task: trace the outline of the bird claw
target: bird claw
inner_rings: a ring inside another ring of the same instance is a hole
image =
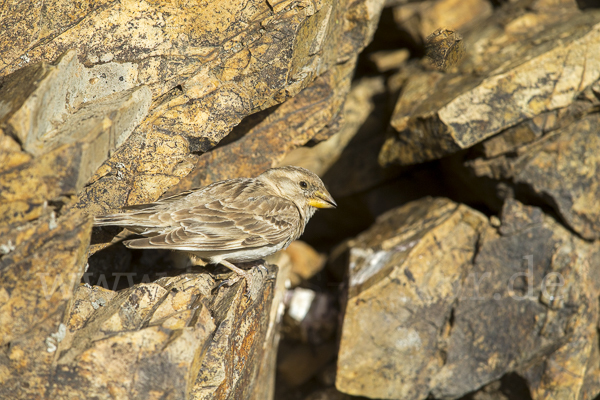
[[[232,286],[236,283],[242,278],[248,279],[245,275],[241,275],[236,273],[233,273],[230,277],[222,281],[217,288],[219,288],[223,286],[231,287]]]
[[[230,286],[234,283],[230,283],[230,279],[224,279],[226,280],[223,280],[213,289],[217,291],[222,287],[225,286]]]
[[[245,280],[246,288],[244,292],[244,295],[247,299],[256,297],[258,290],[262,287],[262,283],[265,281],[265,277],[268,273],[268,269],[264,265],[260,264],[251,272],[247,271],[240,272],[236,271],[231,277],[219,283],[219,284],[215,289],[217,290],[224,286],[230,287],[241,279],[243,278]],[[256,274],[260,274],[260,276],[255,276]]]
[[[224,280],[219,283],[215,290],[219,290],[223,286],[231,287],[241,279],[244,278],[246,286],[245,295],[247,297],[249,297],[251,290],[253,279],[251,274],[247,273],[243,275],[235,273],[229,278]]]

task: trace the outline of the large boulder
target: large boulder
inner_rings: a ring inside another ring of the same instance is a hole
[[[600,248],[581,239],[536,208],[512,200],[506,203],[499,226],[493,226],[484,215],[470,208],[442,198],[426,198],[393,210],[381,216],[375,225],[349,243],[349,286],[341,338],[336,385],[342,392],[374,398],[398,399],[458,398],[515,371],[525,379],[534,399],[586,398],[586,380],[597,375],[595,364],[599,360],[593,346],[597,339],[598,307],[596,294],[600,286],[600,275],[594,266],[600,262]]]

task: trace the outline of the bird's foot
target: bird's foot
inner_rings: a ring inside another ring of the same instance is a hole
[[[251,292],[253,287],[253,278],[252,274],[248,271],[244,270],[225,260],[219,262],[231,270],[235,273],[233,276],[222,282],[219,286],[220,287],[224,285],[231,286],[236,283],[241,279],[244,278],[246,282],[246,291],[245,293],[246,297],[253,297]]]
[[[230,277],[222,281],[221,282],[217,287],[217,289],[223,286],[231,287],[241,279],[245,279],[247,287],[251,286],[252,278],[251,274],[247,272],[245,272],[241,274],[237,272],[232,273],[234,274],[229,273]]]
[[[246,282],[246,286],[245,297],[255,299],[263,285],[266,276],[268,272],[267,268],[262,264],[261,264],[249,271],[240,268],[227,261],[221,261],[220,263],[232,270],[235,274],[229,278],[221,282],[217,288],[217,289],[225,285],[227,286],[231,286],[236,283],[241,279],[244,278]]]

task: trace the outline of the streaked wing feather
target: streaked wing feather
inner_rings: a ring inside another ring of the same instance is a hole
[[[275,196],[262,196],[254,198],[235,199],[230,202],[218,200],[173,212],[169,215],[178,226],[166,233],[144,239],[136,239],[128,242],[127,246],[135,248],[163,248],[200,251],[218,251],[250,248],[276,244],[287,241],[297,234],[298,227],[301,223],[297,207],[290,201]]]
[[[234,198],[238,196],[245,190],[250,188],[256,190],[253,179],[239,178],[214,183],[203,188],[190,190],[151,203],[127,206],[123,207],[126,212],[122,213],[99,216],[95,218],[95,225],[99,226],[112,225],[117,225],[127,227],[150,228],[156,227],[158,232],[174,225],[174,221],[171,217],[172,209],[179,209],[183,212],[192,208],[194,204],[205,204],[220,199]]]

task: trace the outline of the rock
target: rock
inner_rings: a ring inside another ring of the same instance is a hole
[[[119,148],[115,155],[99,168],[84,188],[79,192],[77,201],[72,207],[82,209],[93,215],[103,214],[127,204],[137,204],[150,202],[156,200],[169,187],[173,186],[193,169],[195,158],[190,152],[189,144],[182,136],[174,136],[162,133],[156,133],[149,135],[144,139],[134,133],[131,138]]]
[[[55,372],[48,392],[51,397],[96,396],[100,398],[119,396],[146,397],[160,395],[169,398],[215,398],[244,397],[255,389],[261,359],[268,355],[272,357],[276,347],[264,347],[270,323],[269,318],[273,296],[273,281],[266,281],[264,289],[255,300],[245,298],[243,281],[228,290],[223,288],[211,294],[216,282],[208,273],[162,278],[152,283],[135,285],[117,293],[97,286],[79,285],[66,316],[66,335],[58,346]],[[235,360],[247,360],[241,365]]]
[[[593,113],[569,124],[565,127],[551,131],[543,136],[529,136],[530,140],[510,141],[511,145],[504,145],[507,141],[503,136],[497,140],[513,152],[505,151],[492,153],[499,156],[486,159],[474,159],[467,163],[476,175],[496,179],[509,179],[518,185],[524,185],[532,190],[538,198],[545,201],[556,210],[566,224],[583,237],[590,240],[600,238],[600,209],[598,209],[596,200],[600,194],[600,189],[597,177],[596,158],[600,144],[600,139],[597,133],[600,125],[600,115]],[[487,146],[497,148],[494,144]]]
[[[306,318],[309,311],[317,295],[315,291],[309,289],[301,288],[297,288],[288,292],[289,300],[285,302],[288,303],[288,309],[287,313],[291,319],[298,323],[302,322]]]
[[[438,330],[450,316],[454,291],[453,284],[464,274],[463,270],[474,254],[474,248],[486,219],[481,215],[460,209],[458,205],[443,199],[427,199],[384,214],[375,226],[350,243],[350,265],[349,290],[345,313],[338,361],[337,388],[344,393],[380,398],[426,398],[429,391],[428,385],[418,378],[433,380],[442,361],[436,354]],[[442,221],[452,221],[439,234],[432,231],[430,237],[425,236],[432,227],[436,227]],[[422,279],[427,281],[427,290],[422,293],[417,287]],[[419,262],[420,268],[410,266],[412,257]],[[434,270],[437,265],[445,265],[444,273]],[[471,251],[451,251],[471,247]],[[428,316],[421,321],[420,314]],[[411,359],[409,364],[400,360]],[[373,333],[374,326],[380,329]],[[433,253],[426,259],[428,251]],[[452,243],[457,240],[462,244]]]
[[[599,63],[598,58],[588,50],[597,45],[600,36],[600,14],[595,11],[580,12],[573,3],[571,9],[558,6],[541,7],[528,13],[523,10],[524,1],[512,7],[499,10],[479,29],[465,35],[466,59],[455,72],[448,74],[422,70],[415,66],[414,71],[405,84],[395,109],[391,124],[394,130],[382,147],[379,157],[381,165],[393,163],[405,165],[436,159],[472,146],[524,121],[528,121],[541,114],[572,105],[585,88],[599,79],[598,68],[590,67]]]
[[[25,163],[32,159],[31,155],[23,150],[17,141],[2,130],[0,130],[0,173]]]
[[[469,0],[465,1],[451,0],[432,0],[434,1],[411,2],[395,6],[393,10],[395,23],[402,29],[406,31],[411,35],[414,42],[419,43],[424,43],[427,37],[440,28],[462,31],[491,15],[493,10],[491,2],[481,0]]]
[[[446,29],[438,29],[426,38],[426,55],[433,66],[439,70],[444,71],[459,63],[464,55],[465,51],[463,38],[458,32]]]
[[[81,279],[90,232],[90,220],[84,226],[72,226],[73,222],[82,219],[79,211],[58,219],[53,229],[41,223],[28,241],[21,243],[1,259],[4,279],[1,286],[4,295],[0,313],[1,326],[5,330],[2,344],[11,348],[1,359],[2,397],[21,398],[37,395],[56,398],[96,396],[102,398],[133,395],[143,397],[161,393],[170,398],[211,398],[247,397],[254,392],[257,398],[270,398],[266,394],[272,393],[274,363],[278,339],[277,326],[281,318],[284,286],[282,281],[276,295],[273,277],[277,270],[271,267],[266,276],[257,268],[252,272],[266,278],[253,297],[247,298],[243,280],[230,288],[224,287],[212,292],[216,281],[207,273],[192,273],[159,279],[152,283],[141,283],[118,292],[99,286],[81,285],[73,292],[76,283]],[[58,248],[66,251],[56,251],[56,236],[62,239]],[[239,359],[246,360],[240,365],[236,364]]]
[[[10,138],[6,136],[7,161],[14,166],[0,172],[2,223],[26,222],[39,217],[46,210],[45,202],[54,201],[65,195],[71,196],[83,187],[112,152],[125,141],[136,126],[146,116],[151,100],[151,93],[146,86],[117,88],[97,85],[103,89],[95,90],[89,82],[89,77],[101,72],[102,66],[90,71],[78,62],[75,51],[69,51],[60,58],[55,66],[41,62],[27,67],[3,78],[3,84],[0,90],[0,101],[3,105],[0,121],[0,130],[18,140],[22,148],[9,144]]]
[[[525,380],[534,399],[563,398],[567,394],[583,393],[588,376],[594,372],[592,344],[597,338],[598,309],[595,294],[600,281],[591,266],[600,261],[600,249],[597,244],[584,242],[538,209],[512,201],[505,206],[499,231],[492,227],[485,216],[469,208],[444,199],[429,198],[407,204],[380,217],[375,225],[350,243],[349,268],[349,289],[341,340],[336,385],[339,390],[348,394],[382,398],[422,399],[431,396],[438,398],[458,398],[496,380],[514,370]]]
[[[583,399],[590,399],[597,395],[600,391],[600,353],[597,342],[592,342],[592,347],[589,359],[589,366],[586,372],[580,392],[581,393],[580,397]]]
[[[11,230],[2,234],[2,240],[12,241],[10,251],[0,257],[0,343],[4,350],[0,354],[0,398],[43,398],[54,370],[53,363],[57,348],[65,336],[64,314],[70,301],[74,296],[74,289],[84,271],[92,222],[77,211],[56,218],[54,214],[46,215],[18,230]]]
[[[106,4],[99,8],[90,6],[75,10],[68,4],[58,4],[53,7],[32,13],[19,6],[5,20],[10,28],[5,33],[0,48],[9,48],[0,66],[0,76],[4,76],[28,64],[42,60],[53,61],[68,48],[77,48],[81,64],[94,71],[89,82],[97,87],[112,87],[120,83],[134,87],[145,85],[152,91],[153,102],[148,115],[139,125],[130,139],[97,174],[85,191],[77,208],[87,209],[93,214],[108,212],[127,204],[152,202],[191,171],[198,157],[189,153],[210,150],[246,116],[277,105],[294,96],[337,65],[352,61],[371,39],[384,1],[346,2],[320,1],[316,3],[277,1],[272,3],[254,0],[249,3],[234,3],[217,7],[211,4],[180,6],[145,4],[139,7],[121,3]],[[302,144],[313,137],[297,140]],[[341,107],[343,93],[337,99]],[[346,73],[351,76],[352,64]],[[53,18],[45,15],[52,10]],[[33,27],[44,27],[40,32]]]
[[[191,188],[203,186],[220,180],[243,176],[255,176],[267,169],[276,166],[291,150],[309,141],[319,132],[325,130],[339,118],[341,109],[350,86],[351,75],[354,70],[355,60],[337,66],[316,80],[296,96],[278,107],[261,120],[250,119],[247,123],[239,126],[241,138],[230,143],[225,144],[199,157],[194,170],[169,192],[174,194]],[[235,131],[231,134],[237,136]]]
[[[342,22],[349,5],[332,2],[305,3],[297,4],[287,1],[262,2],[254,1],[247,3],[233,3],[222,8],[209,4],[176,6],[147,4],[140,6],[108,3],[74,10],[71,4],[58,4],[32,13],[26,11],[27,4],[13,8],[5,20],[8,27],[1,45],[5,49],[0,72],[5,75],[29,63],[41,60],[52,61],[67,48],[78,47],[84,65],[110,64],[111,69],[124,61],[129,62],[129,69],[140,84],[149,84],[155,95],[163,94],[184,82],[191,99],[199,98],[216,91],[206,102],[218,98],[233,100],[239,106],[245,99],[246,93],[238,93],[231,81],[238,73],[242,72],[250,90],[256,94],[275,89],[271,96],[280,89],[277,85],[286,84],[286,73],[291,67],[295,70],[291,77],[308,83],[323,71],[325,65],[344,57],[370,38],[375,26],[368,21],[376,18],[382,2],[374,2],[367,7],[361,3],[353,4],[351,11],[355,19],[340,29],[337,24]],[[337,33],[355,33],[353,42],[337,43],[332,39]],[[257,80],[257,73],[267,69],[273,71],[271,75]],[[202,16],[204,23],[199,25],[193,16]],[[316,75],[310,76],[305,66],[310,66]],[[254,96],[254,102],[261,103],[259,96]]]
[[[74,289],[84,273],[91,230],[91,218],[79,210],[68,209],[76,192],[83,187],[95,171],[124,140],[145,116],[150,105],[150,91],[145,87],[99,85],[93,90],[89,75],[103,70],[102,66],[89,70],[78,62],[73,50],[64,54],[55,65],[36,63],[3,77],[0,92],[1,113],[0,130],[3,163],[0,169],[0,237],[2,281],[0,292],[4,293],[0,313],[1,326],[5,330],[2,344],[11,351],[3,354],[0,364],[3,398],[45,397],[55,370],[54,362],[57,349],[67,333],[63,318],[73,296]]]
[[[221,172],[241,177],[275,165],[292,149],[311,140],[323,140],[335,133],[359,52],[371,41],[384,0],[295,2],[255,1],[191,5],[98,3],[75,5],[61,1],[39,7],[15,3],[4,12],[0,67],[0,249],[3,277],[0,307],[5,352],[0,355],[0,398],[67,397],[272,398],[278,332],[285,286],[275,295],[272,281],[252,286],[248,300],[240,283],[208,293],[205,289],[220,275],[195,270],[185,275],[195,286],[186,286],[181,274],[168,269],[173,263],[165,252],[130,252],[117,243],[99,252],[98,235],[94,235],[90,271],[84,272],[90,241],[91,217],[126,205],[152,202],[197,167],[198,181],[206,174],[218,174],[219,165],[205,162],[223,153],[206,155],[248,115],[274,114],[259,141],[245,141],[264,148],[263,156],[246,167]],[[53,282],[65,296],[45,298],[40,285],[54,291]],[[233,151],[228,159],[221,157],[220,162],[240,165]],[[38,269],[49,267],[47,281],[39,281]],[[152,264],[152,271],[134,270]],[[230,138],[230,145],[246,133]],[[96,284],[76,286],[82,280]],[[69,273],[69,282],[58,279]]]
[[[135,87],[128,81],[120,85],[112,85],[99,81],[96,76],[105,74],[103,67],[85,68],[77,59],[76,51],[71,50],[60,56],[55,66],[42,62],[31,65],[3,78],[3,85],[0,91],[0,99],[5,102],[0,122],[2,129],[9,132],[19,140],[24,150],[35,156],[44,154],[62,145],[84,140],[87,135],[95,134],[98,138],[87,139],[93,147],[94,151],[83,155],[92,159],[93,163],[85,169],[88,174],[85,178],[83,184],[108,156],[110,152],[123,143],[134,129],[146,115],[150,106],[151,94],[146,86]]]
[[[502,383],[501,381],[496,381],[485,386],[473,394],[472,397],[473,400],[508,400],[510,399],[503,390]],[[523,397],[527,396],[531,399],[531,395],[527,392],[525,393],[510,393],[508,394],[519,395]]]
[[[212,315],[215,320],[220,322],[211,340],[193,387],[190,398],[198,399],[249,398],[251,393],[274,390],[266,385],[273,382],[273,370],[269,369],[261,375],[270,379],[266,381],[257,381],[264,360],[274,359],[278,347],[267,346],[274,341],[269,335],[275,334],[272,326],[275,322],[269,318],[277,315],[278,304],[273,310],[272,303],[275,289],[273,280],[267,280],[263,289],[252,303],[244,299],[243,284],[234,297],[225,292],[213,302]],[[274,364],[264,366],[273,368]],[[274,274],[272,268],[268,274]]]
[[[59,349],[55,379],[49,393],[54,397],[85,396],[107,397],[109,393],[113,396],[147,397],[157,392],[175,398],[185,397],[191,388],[191,383],[198,372],[202,352],[215,328],[210,312],[202,302],[192,308],[193,301],[202,294],[211,293],[208,282],[184,277],[183,282],[171,283],[175,289],[166,288],[156,283],[138,285],[116,295],[108,290],[104,292],[96,287],[80,286],[71,310],[67,315],[67,329],[69,337]]]

